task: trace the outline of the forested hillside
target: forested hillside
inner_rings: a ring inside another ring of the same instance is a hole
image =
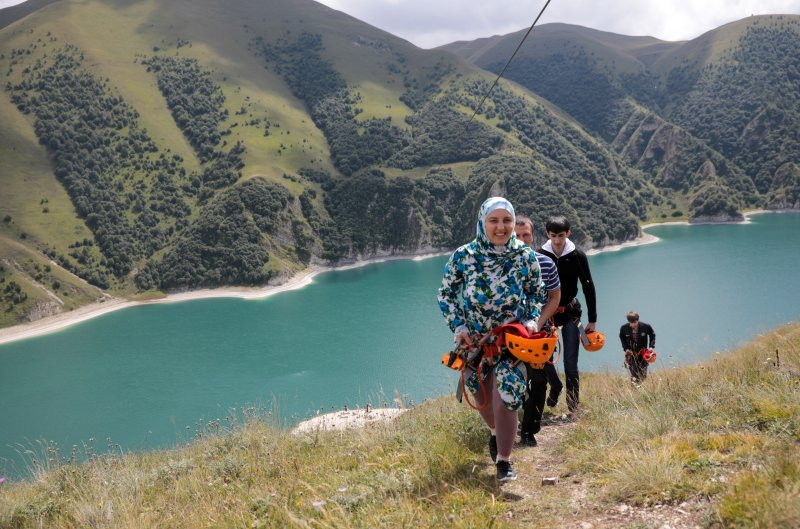
[[[645,172],[650,182],[669,195],[671,190],[688,205],[690,219],[732,219],[744,208],[763,207],[778,209],[800,208],[800,145],[797,131],[800,124],[800,16],[774,15],[753,17],[716,29],[688,42],[670,43],[647,37],[626,37],[563,24],[545,25],[535,31],[505,75],[558,105],[633,166]],[[443,47],[491,71],[500,71],[510,53],[509,47],[518,43],[523,32],[500,37],[455,43]]]
[[[403,40],[309,0],[230,1],[190,0],[62,0],[31,2],[0,12],[0,159],[0,258],[0,289],[3,293],[2,327],[45,316],[108,295],[137,298],[202,287],[274,283],[313,263],[330,264],[378,255],[449,250],[471,238],[477,206],[489,194],[506,194],[542,228],[546,216],[562,212],[574,219],[576,241],[590,248],[637,237],[639,220],[736,213],[741,207],[796,199],[797,166],[791,162],[792,140],[784,140],[785,161],[757,169],[757,160],[729,152],[733,147],[692,127],[693,109],[682,122],[668,120],[682,111],[663,91],[620,92],[618,79],[609,74],[614,100],[600,101],[593,112],[581,114],[567,100],[551,97],[562,109],[514,84],[502,82],[478,110],[494,76],[444,51],[421,50]],[[786,128],[773,128],[768,117],[784,111],[786,127],[793,123],[789,111],[777,105],[753,126],[761,139],[750,154],[765,153]],[[664,62],[671,47],[649,38],[637,43],[658,51]],[[680,99],[689,110],[705,103],[699,95]],[[775,171],[774,186],[750,173]],[[604,115],[600,110],[627,105],[628,113]],[[628,65],[626,75],[641,75]]]

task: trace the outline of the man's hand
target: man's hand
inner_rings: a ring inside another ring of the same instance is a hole
[[[587,332],[591,332],[596,330],[596,322],[590,322],[586,325],[585,330]]]
[[[633,360],[634,354],[632,350],[628,349],[625,350],[625,355],[624,364],[626,368],[630,367],[631,361]]]

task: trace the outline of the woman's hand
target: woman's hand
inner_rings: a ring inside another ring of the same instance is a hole
[[[463,332],[456,335],[455,340],[456,346],[460,348],[465,348],[470,347],[474,344],[468,332]]]

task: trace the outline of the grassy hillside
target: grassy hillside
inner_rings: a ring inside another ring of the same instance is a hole
[[[606,141],[633,166],[643,170],[675,202],[687,201],[691,220],[735,219],[743,208],[764,206],[779,209],[800,207],[797,188],[792,184],[800,150],[795,133],[798,121],[796,94],[800,92],[800,80],[797,76],[800,39],[800,17],[793,15],[765,15],[733,22],[686,42],[669,43],[646,37],[627,37],[557,23],[538,27],[507,72],[508,77],[557,104],[597,136]],[[443,47],[491,71],[499,71],[522,35],[517,33],[468,43],[459,42]]]
[[[798,208],[797,85],[797,17],[758,17],[728,25],[687,43],[669,43],[648,37],[629,37],[556,23],[539,28],[507,74],[520,85],[503,81],[468,124],[494,77],[444,51],[427,51],[310,0],[288,1],[65,0],[31,3],[0,13],[0,75],[4,75],[0,111],[0,234],[109,294],[129,297],[204,287],[274,283],[313,263],[331,263],[382,254],[450,249],[469,239],[475,209],[489,193],[505,193],[541,227],[549,214],[564,213],[572,217],[577,241],[592,248],[638,236],[638,222],[649,219],[737,220],[743,207]],[[452,44],[451,49],[489,69],[498,69],[519,35]],[[0,325],[10,325],[42,315],[21,302],[13,303]],[[35,299],[41,289],[34,276],[11,299]]]
[[[25,17],[39,9],[58,0],[28,0],[28,1],[9,7],[0,10],[0,28],[3,28],[18,20]]]
[[[442,51],[427,51],[312,1],[272,1],[60,0],[5,13],[0,31],[0,75],[4,75],[0,119],[3,193],[0,197],[0,236],[18,242],[106,292],[126,297],[202,287],[279,282],[311,263],[331,263],[379,254],[452,248],[469,238],[475,209],[489,192],[520,189],[518,205],[541,225],[547,215],[567,211],[574,219],[578,240],[592,247],[638,236],[638,224],[659,192],[605,145],[590,136],[571,117],[519,87],[505,82],[468,124],[493,76]],[[579,198],[589,196],[593,186],[603,186],[603,202],[550,200],[531,186],[546,184],[550,195],[574,187]],[[4,324],[31,318],[25,307],[16,306]]]
[[[102,291],[58,266],[45,255],[34,251],[19,241],[0,235],[0,295],[0,324],[5,327],[20,323],[18,316],[19,312],[29,315],[29,319],[33,320],[77,308],[88,303],[102,301],[104,296]]]
[[[270,419],[256,412],[212,422],[194,443],[170,451],[97,455],[87,446],[91,461],[77,465],[52,445],[31,456],[31,480],[4,484],[0,496],[0,527],[368,527],[665,527],[751,527],[792,528],[800,524],[800,346],[800,325],[793,324],[759,337],[735,351],[721,355],[708,351],[709,361],[692,367],[658,369],[638,388],[617,375],[586,375],[585,409],[574,423],[560,419],[563,403],[546,420],[538,448],[516,447],[513,456],[520,479],[501,487],[496,483],[485,445],[487,433],[477,414],[448,396],[425,403],[392,422],[349,432],[317,432],[295,436],[270,424]],[[542,478],[558,478],[555,486],[543,486]]]

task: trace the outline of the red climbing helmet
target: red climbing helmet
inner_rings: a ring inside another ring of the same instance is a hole
[[[651,349],[642,349],[640,352],[644,360],[649,363],[652,363],[656,361],[657,354],[655,350]]]

